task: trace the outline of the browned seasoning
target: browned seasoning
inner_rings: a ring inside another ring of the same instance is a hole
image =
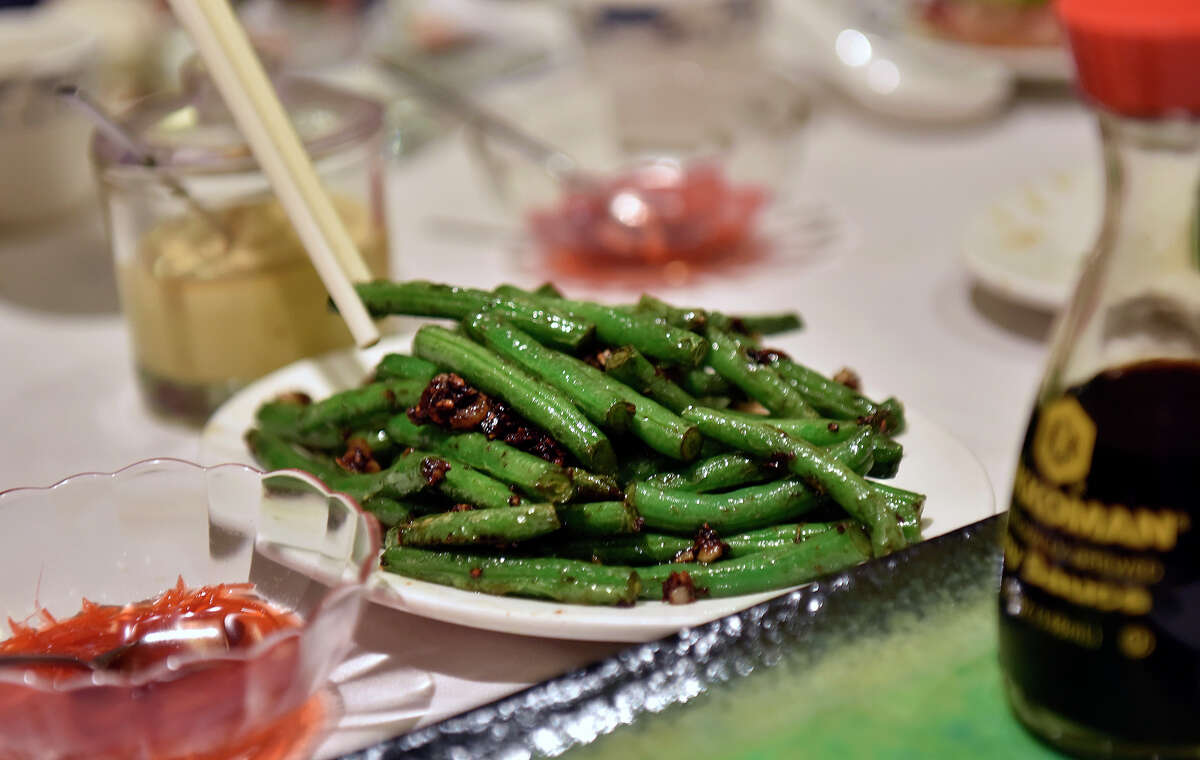
[[[674,562],[696,562],[707,564],[726,556],[730,548],[728,544],[720,540],[719,534],[705,522],[698,531],[692,546],[678,552],[674,558]]]
[[[312,404],[312,397],[306,393],[299,391],[289,391],[280,394],[275,400],[280,403],[289,404],[293,404],[301,406],[307,406]]]
[[[441,482],[444,478],[446,473],[450,468],[450,464],[444,460],[433,457],[426,457],[421,464],[421,469],[422,475],[428,485],[432,486]],[[404,456],[409,456],[413,450],[410,449],[405,452]]]
[[[598,369],[603,370],[607,367],[607,362],[611,355],[611,349],[607,348],[603,348],[597,351],[589,353],[582,358],[586,363]]]
[[[461,377],[452,373],[444,373],[435,376],[424,390],[416,406],[408,410],[409,419],[415,424],[433,424],[456,431],[476,431],[484,433],[490,440],[499,440],[558,465],[564,465],[566,458],[565,452],[553,438],[543,431],[530,425],[504,402],[490,397],[468,383]]]
[[[747,355],[758,364],[770,364],[779,361],[790,360],[789,355],[779,349],[767,348],[746,348]]]
[[[477,579],[481,577],[483,573],[482,568],[477,567],[470,569],[469,573],[471,577]]]
[[[448,510],[450,512],[460,512],[471,511],[475,509],[473,505],[465,503],[460,503],[455,505]]]
[[[686,604],[693,602],[697,597],[697,592],[690,575],[687,571],[671,572],[663,584],[662,600],[673,605]]]
[[[828,431],[832,433],[837,433],[840,429],[840,425],[836,422],[830,422],[827,426]]]
[[[861,378],[854,370],[848,367],[844,367],[835,373],[832,379],[836,382],[841,384],[855,391],[861,391]]]
[[[763,469],[772,474],[781,473],[788,469],[788,464],[794,457],[793,455],[781,452],[772,455],[762,462]]]
[[[365,439],[358,437],[352,437],[347,442],[347,449],[343,455],[335,459],[336,463],[347,471],[357,473],[379,473],[382,467],[373,457],[373,452]]]

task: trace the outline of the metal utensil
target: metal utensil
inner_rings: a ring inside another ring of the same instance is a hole
[[[53,654],[0,654],[0,668],[9,667],[23,667],[44,665],[49,666],[61,666],[96,671],[109,669],[128,652],[139,645],[141,641],[134,641],[102,653],[90,659],[85,659],[69,655]]]
[[[139,142],[115,119],[101,106],[76,85],[63,84],[55,87],[54,94],[84,113],[98,129],[132,155],[141,165],[150,170],[173,195],[179,198],[195,213],[202,218],[228,242],[233,238],[217,215],[210,209],[195,199],[175,176],[161,165],[150,150]]]
[[[424,98],[455,113],[476,128],[506,142],[526,159],[537,165],[559,183],[569,186],[577,186],[591,181],[576,160],[564,151],[527,132],[504,118],[484,108],[456,89],[425,75],[414,67],[395,61],[389,61],[388,68]]]

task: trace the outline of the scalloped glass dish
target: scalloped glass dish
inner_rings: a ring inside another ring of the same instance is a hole
[[[788,589],[728,598],[702,600],[686,605],[672,605],[661,602],[640,602],[631,608],[596,607],[490,595],[460,590],[379,571],[370,579],[370,600],[414,614],[453,623],[509,633],[578,640],[642,642],[726,616],[783,593]],[[993,490],[980,463],[962,444],[919,412],[907,409],[908,428],[900,437],[907,451],[895,484],[927,494],[924,535],[928,538],[949,532],[995,513]],[[253,425],[256,407],[282,392],[299,389],[317,398],[360,384],[384,353],[409,350],[411,336],[394,336],[365,352],[342,351],[292,364],[252,384],[228,401],[210,420],[202,433],[201,458],[203,462],[254,461],[241,436]],[[302,571],[311,561],[304,551],[291,551],[286,559]],[[785,338],[776,341],[784,351],[792,350],[792,342]],[[817,368],[831,363],[808,357]]]
[[[376,562],[380,544],[379,525],[348,498],[330,492],[310,476],[293,473],[269,475],[238,464],[206,468],[178,459],[143,460],[115,473],[80,473],[47,488],[18,488],[0,493],[0,516],[6,528],[0,535],[0,614],[12,621],[25,621],[43,610],[60,620],[76,615],[84,598],[99,604],[122,605],[159,595],[182,578],[189,587],[250,582],[261,599],[299,615],[301,625],[280,629],[247,646],[184,653],[133,671],[98,670],[63,676],[16,665],[0,666],[0,758],[52,760],[71,758],[289,758],[306,756],[329,723],[330,710],[318,693],[332,670],[350,648],[364,598],[364,584]],[[279,561],[283,554],[301,547],[311,558],[303,575]]]

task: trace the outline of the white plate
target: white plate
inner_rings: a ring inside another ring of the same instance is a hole
[[[983,285],[1003,296],[1027,306],[1048,311],[1056,311],[1065,305],[1070,296],[1082,261],[1098,235],[1103,207],[1103,181],[1096,167],[1057,171],[1020,186],[986,207],[968,221],[961,241],[966,266]]]
[[[375,602],[415,614],[457,624],[503,632],[565,639],[638,642],[650,640],[742,610],[787,591],[782,590],[731,598],[700,601],[678,607],[658,602],[642,602],[631,608],[593,607],[487,595],[419,581],[380,571],[376,573],[370,597]],[[915,410],[906,411],[908,428],[900,438],[906,448],[900,474],[891,483],[927,494],[924,533],[928,539],[995,514],[993,490],[979,461],[959,442]],[[301,390],[316,398],[359,384],[381,356],[390,351],[408,351],[410,336],[389,338],[366,352],[345,351],[294,363],[252,384],[217,410],[202,433],[201,463],[210,464],[229,462],[255,464],[241,437],[252,424],[256,407],[285,390]],[[303,570],[304,556],[298,552],[293,562]],[[786,351],[787,340],[778,341]]]

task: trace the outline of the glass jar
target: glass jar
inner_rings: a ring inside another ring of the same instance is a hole
[[[1071,41],[1081,87],[1098,108],[1107,178],[1105,221],[1069,308],[1060,319],[1017,469],[1010,510],[1000,597],[1000,653],[1008,697],[1019,719],[1048,743],[1085,756],[1200,757],[1200,472],[1200,196],[1200,80],[1193,75],[1200,58],[1200,4],[1174,0],[1062,0],[1059,9]]]
[[[101,133],[92,142],[123,308],[128,322],[138,378],[147,403],[154,411],[195,422],[203,421],[223,400],[255,378],[297,359],[352,344],[342,320],[328,308],[327,295],[287,217],[210,81],[196,69],[185,73],[183,95],[145,99],[123,118],[124,128],[152,152],[158,168],[149,168]],[[387,277],[388,269],[383,200],[383,114],[381,105],[308,80],[285,75],[274,77],[274,84],[336,207],[374,276]],[[163,180],[164,171],[186,189],[194,203],[176,193]]]

